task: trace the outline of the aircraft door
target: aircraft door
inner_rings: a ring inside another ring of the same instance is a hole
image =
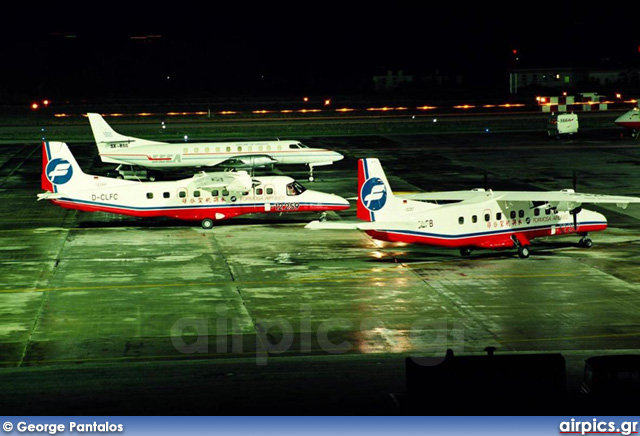
[[[264,188],[264,211],[266,212],[270,212],[272,208],[272,203],[274,202],[275,198],[275,190],[273,185],[266,185]]]

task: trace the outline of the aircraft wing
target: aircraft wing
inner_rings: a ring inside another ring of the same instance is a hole
[[[204,173],[197,177],[193,187],[196,189],[200,189],[208,191],[225,189],[231,192],[245,192],[251,190],[253,186],[253,181],[250,175],[245,171],[240,171],[236,172]]]
[[[550,191],[492,191],[473,190],[469,191],[428,192],[412,194],[396,195],[404,199],[420,200],[461,201],[473,201],[481,198],[509,202],[537,202],[560,203],[572,204],[577,206],[583,203],[598,204],[614,204],[624,208],[630,203],[640,203],[640,198],[636,197],[582,193],[576,193],[572,190]]]
[[[462,201],[474,198],[489,191],[479,190],[467,190],[465,191],[453,191],[431,192],[412,193],[404,194],[394,194],[397,198],[426,201],[432,200],[437,201]]]

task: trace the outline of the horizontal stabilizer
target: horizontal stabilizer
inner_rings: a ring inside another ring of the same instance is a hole
[[[41,193],[37,194],[37,201],[44,200],[49,200],[62,198],[64,195],[60,193],[46,192],[45,193]]]
[[[352,221],[354,222],[340,222],[332,221],[334,222],[324,221],[320,221],[316,220],[306,224],[305,228],[314,230],[318,229],[339,230],[358,229],[362,222]]]

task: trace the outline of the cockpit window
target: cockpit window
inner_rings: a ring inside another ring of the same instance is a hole
[[[286,185],[286,191],[288,196],[294,196],[299,195],[305,191],[306,189],[301,184],[296,181]]]
[[[297,143],[293,144],[290,144],[289,147],[291,149],[304,149],[308,148],[307,146],[301,143]]]

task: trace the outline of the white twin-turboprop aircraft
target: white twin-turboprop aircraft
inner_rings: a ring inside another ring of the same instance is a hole
[[[283,176],[251,177],[246,171],[206,173],[202,172],[190,178],[173,181],[145,182],[89,175],[82,171],[66,144],[61,142],[44,142],[42,146],[43,162],[41,180],[41,186],[46,192],[38,195],[39,200],[45,199],[65,208],[94,212],[100,211],[139,217],[168,217],[201,222],[203,229],[211,228],[216,221],[250,213],[315,212],[349,209],[348,201],[339,196],[306,189],[291,177]]]
[[[394,195],[378,159],[360,159],[358,166],[358,186],[357,217],[365,222],[310,222],[306,228],[360,229],[376,239],[394,242],[416,243],[442,247],[458,248],[463,256],[469,255],[472,249],[502,249],[517,248],[520,258],[528,258],[530,253],[530,241],[535,238],[576,233],[581,236],[580,245],[588,248],[593,244],[587,233],[605,230],[608,222],[602,214],[581,208],[583,203],[610,203],[624,208],[630,203],[640,203],[640,198],[634,197],[576,193],[571,189],[556,191],[495,191],[480,189],[475,190]],[[446,204],[439,204],[435,202],[451,202]]]
[[[200,167],[216,166],[223,168],[244,169],[270,167],[281,164],[303,164],[309,166],[309,182],[314,180],[313,171],[314,167],[329,165],[344,158],[340,153],[326,149],[310,148],[296,140],[239,142],[169,143],[153,141],[121,135],[113,130],[99,113],[87,113],[101,160],[106,163],[120,164],[117,169],[123,178],[127,178],[126,166],[134,166],[143,167],[150,171],[149,180],[155,179],[155,171],[161,171],[173,168]]]

